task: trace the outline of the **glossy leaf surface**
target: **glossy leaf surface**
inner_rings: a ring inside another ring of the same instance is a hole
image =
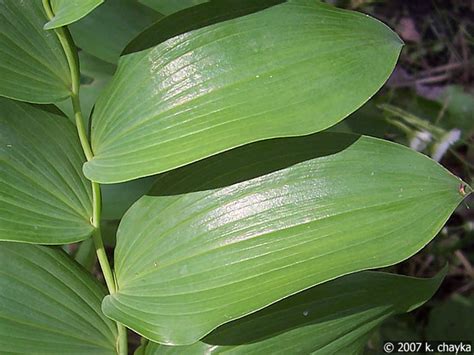
[[[42,106],[38,107],[0,97],[0,152],[2,180],[0,186],[0,240],[6,240],[32,243],[55,244],[64,244],[86,239],[91,233],[93,228],[89,221],[92,214],[91,190],[90,184],[81,173],[81,168],[85,160],[74,126],[67,118],[45,111]]]
[[[136,0],[107,0],[104,4],[100,6],[87,16],[71,25],[70,30],[75,43],[83,50],[107,62],[114,64],[118,61],[120,54],[128,42],[132,39],[148,26],[163,16],[147,7],[138,3]]]
[[[105,298],[103,304],[104,313],[154,341],[169,344],[191,344],[218,326],[255,311],[296,292],[349,273],[394,264],[414,254],[434,237],[463,197],[459,190],[460,180],[428,158],[405,147],[373,138],[339,134],[323,133],[308,137],[281,140],[287,149],[272,150],[247,164],[237,165],[244,173],[216,169],[213,183],[226,181],[226,174],[242,176],[248,171],[259,171],[261,176],[226,187],[201,191],[172,195],[169,190],[154,192],[163,196],[141,198],[125,215],[118,229],[115,259],[118,292]],[[193,178],[176,182],[175,191],[193,189]],[[195,169],[194,176],[202,170]]]
[[[0,13],[0,95],[18,100],[37,103],[49,103],[63,100],[70,95],[71,81],[68,64],[60,43],[54,32],[42,30],[47,19],[40,0],[19,1],[15,0],[5,0],[1,2]]]
[[[177,12],[186,8],[192,7],[202,3],[208,2],[210,0],[182,0],[178,1],[172,0],[139,0],[139,2],[155,10],[164,15],[169,15],[173,13]]]
[[[50,247],[6,242],[0,242],[0,317],[2,326],[0,328],[0,346],[2,353],[41,354],[115,354],[116,325],[101,313],[100,303],[106,292],[103,286],[99,285],[87,272],[69,258],[62,250]]]
[[[254,13],[285,2],[285,0],[218,0],[220,1],[207,2],[182,10],[169,16],[166,16],[147,28],[131,41],[127,45],[121,55],[133,53],[153,47],[171,38],[181,34],[207,26]]]
[[[394,314],[408,312],[419,306],[430,298],[439,286],[444,276],[445,271],[431,279],[419,279],[377,272],[363,272],[343,277],[315,287],[290,297],[253,314],[219,327],[200,342],[187,346],[164,346],[150,342],[143,351],[143,355],[168,354],[218,354],[222,353],[245,354],[361,354],[372,331],[387,318]]]
[[[51,0],[51,5],[55,16],[51,20],[45,24],[44,29],[48,30],[70,24],[82,18],[87,15],[92,11],[98,6],[102,4],[105,0]]]
[[[172,38],[148,50],[123,56],[114,79],[98,100],[93,117],[91,140],[96,156],[84,166],[84,172],[89,179],[104,183],[120,182],[169,170],[246,143],[273,137],[301,135],[321,130],[335,124],[357,108],[379,89],[392,70],[402,45],[397,35],[383,24],[362,14],[337,9],[319,2],[303,0],[292,0],[256,13],[216,24]]]

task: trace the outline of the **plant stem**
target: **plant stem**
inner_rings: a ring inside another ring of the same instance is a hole
[[[98,258],[104,277],[106,284],[110,294],[117,292],[113,274],[109,263],[107,257],[103,243],[101,235],[100,223],[101,205],[101,198],[100,187],[98,183],[92,182],[93,204],[93,210],[92,223],[95,228],[93,234],[93,238]]]
[[[87,136],[79,100],[79,93],[80,77],[77,56],[77,52],[72,48],[75,48],[69,33],[65,28],[61,27],[54,29],[64,51],[70,71],[72,84],[71,87],[71,97],[74,113],[76,125],[82,148],[88,161],[92,159],[93,155]],[[50,5],[49,0],[43,0],[43,6],[48,18],[51,19],[55,16]]]
[[[79,94],[80,80],[80,74],[76,48],[70,35],[67,28],[61,27],[54,29],[61,44],[67,60],[71,76],[71,98],[77,131],[87,162],[93,158],[93,153],[88,139],[80,104]],[[109,293],[112,294],[117,291],[113,273],[108,260],[101,235],[100,223],[102,207],[100,185],[92,180],[92,204],[93,210],[91,223],[94,227],[94,231],[92,235],[98,259]],[[122,324],[117,322],[117,332],[118,336],[117,343],[117,350],[120,355],[128,353],[126,328]],[[42,0],[44,9],[49,20],[51,20],[54,16],[49,0]]]

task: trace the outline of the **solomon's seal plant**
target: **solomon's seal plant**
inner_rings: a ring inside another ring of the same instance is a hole
[[[314,0],[246,1],[83,0],[5,0],[0,3],[0,121],[2,178],[0,188],[0,348],[6,353],[127,354],[127,328],[143,336],[137,354],[233,352],[238,353],[345,353],[360,352],[372,330],[390,315],[410,311],[428,300],[441,283],[445,271],[430,280],[364,270],[392,265],[412,256],[434,237],[471,188],[429,158],[398,144],[366,136],[326,131],[361,106],[384,84],[394,67],[403,44],[396,34],[381,22],[359,13],[339,9]],[[96,256],[101,270],[94,269]]]

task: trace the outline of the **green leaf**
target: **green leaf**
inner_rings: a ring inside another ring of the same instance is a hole
[[[213,25],[172,38],[151,49],[122,57],[113,80],[98,100],[93,117],[91,138],[95,157],[84,166],[84,172],[89,179],[103,183],[121,182],[166,171],[244,144],[268,138],[306,134],[324,129],[336,123],[360,106],[377,91],[392,71],[401,47],[399,37],[383,24],[362,14],[338,9],[322,3],[306,0],[293,0],[253,14]]]
[[[106,293],[103,287],[61,250],[56,248],[16,243],[0,242],[0,251],[1,268],[0,277],[0,316],[1,320],[0,335],[0,346],[2,353],[49,354],[115,354],[116,325],[105,317],[100,310],[100,302]]]
[[[136,52],[153,47],[171,38],[181,34],[207,26],[260,11],[275,5],[285,2],[285,0],[220,0],[217,2],[208,2],[182,10],[171,16],[167,16],[150,26],[131,41],[123,51],[122,55]]]
[[[137,200],[148,192],[156,179],[154,176],[141,179],[135,180],[119,184],[101,185],[102,197],[103,203],[102,218],[112,220],[121,219],[124,214],[131,206]]]
[[[120,54],[128,42],[132,39],[148,26],[162,17],[160,14],[132,0],[108,0],[103,4],[87,16],[69,26],[70,30],[75,43],[83,50],[107,62],[114,64],[118,61]]]
[[[50,103],[63,100],[70,95],[71,81],[69,68],[62,47],[55,33],[42,30],[47,18],[40,0],[19,1],[15,0],[3,0],[0,7],[0,51],[2,55],[0,65],[0,95],[18,100],[37,103]]]
[[[82,240],[89,237],[93,229],[89,220],[92,215],[91,189],[90,184],[81,173],[81,167],[85,160],[75,128],[67,118],[49,112],[28,104],[0,98],[0,153],[2,182],[0,186],[0,240],[18,241],[27,243],[64,244]]]
[[[201,341],[189,346],[163,346],[156,343],[149,343],[144,350],[144,355],[161,354],[217,354],[221,353],[246,354],[361,354],[372,331],[391,315],[410,311],[427,301],[438,288],[445,274],[446,270],[432,279],[420,279],[377,272],[363,272],[343,277],[294,295],[251,315],[224,325],[218,328]]]
[[[44,25],[44,29],[48,30],[67,25],[77,21],[87,15],[97,7],[102,4],[105,0],[51,0],[51,4],[53,11],[55,15],[51,20]]]
[[[182,0],[178,1],[172,0],[139,0],[139,2],[159,12],[164,15],[169,15],[178,11],[204,3],[208,2],[210,0]]]
[[[432,160],[403,146],[373,138],[331,133],[322,133],[308,137],[278,140],[285,149],[267,150],[266,154],[238,165],[243,173],[224,171],[207,166],[216,177],[210,184],[224,182],[228,179],[219,175],[245,176],[249,170],[260,172],[260,177],[222,188],[172,195],[166,188],[159,197],[143,196],[124,216],[118,230],[115,263],[118,292],[106,297],[102,308],[105,314],[156,342],[181,345],[193,343],[220,325],[255,311],[296,292],[352,272],[394,264],[414,254],[434,237],[463,197],[459,190],[460,180]],[[193,178],[187,178],[174,191],[182,191],[193,184]],[[195,168],[194,176],[207,172]],[[209,185],[199,186],[205,190]]]

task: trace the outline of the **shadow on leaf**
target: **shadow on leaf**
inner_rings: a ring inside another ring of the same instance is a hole
[[[165,17],[147,28],[130,42],[123,51],[122,55],[133,53],[153,47],[171,38],[184,33],[221,22],[258,12],[267,8],[286,2],[286,0],[216,0],[185,9]]]
[[[173,195],[220,188],[268,174],[308,160],[335,154],[344,150],[359,139],[359,135],[324,132],[301,137],[280,138],[256,142],[221,153],[180,168],[158,175],[156,180],[148,195],[161,196]]]
[[[374,326],[390,315],[410,311],[431,297],[445,276],[447,269],[446,267],[432,279],[421,279],[378,272],[362,272],[345,276],[321,285],[314,287],[282,300],[257,312],[219,327],[203,339],[204,343],[212,345],[233,346],[259,342],[301,327],[310,327],[309,334],[313,337],[325,338],[329,342],[334,341],[333,335],[337,333],[337,329],[342,332],[341,336],[350,332],[362,332],[359,336],[365,336],[364,324],[375,322]],[[333,333],[327,331],[334,326]],[[373,326],[365,330],[371,331]]]

